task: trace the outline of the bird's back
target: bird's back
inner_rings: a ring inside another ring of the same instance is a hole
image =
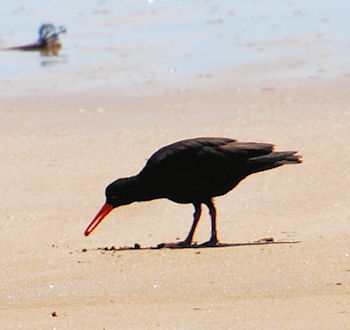
[[[180,141],[162,148],[152,155],[144,168],[140,173],[140,177],[155,191],[162,197],[168,198],[174,201],[184,203],[192,203],[196,201],[204,201],[216,196],[223,195],[232,189],[249,174],[282,165],[277,162],[295,152],[288,152],[280,157],[273,159],[272,155],[277,154],[273,152],[273,145],[264,143],[242,142],[227,138],[218,138],[206,137]]]

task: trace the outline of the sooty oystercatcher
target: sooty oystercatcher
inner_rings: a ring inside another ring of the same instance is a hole
[[[301,156],[295,151],[287,151],[277,152],[273,151],[274,145],[266,143],[242,142],[228,138],[203,137],[180,141],[162,148],[153,154],[139,174],[131,177],[118,179],[106,187],[106,202],[99,212],[86,229],[84,234],[88,236],[101,222],[110,211],[119,206],[129,204],[136,201],[148,201],[161,198],[165,198],[178,203],[192,203],[195,209],[193,217],[193,223],[186,240],[175,243],[167,243],[166,246],[173,247],[186,247],[191,245],[197,224],[201,215],[201,204],[205,204],[209,209],[211,220],[211,239],[202,245],[213,246],[218,244],[216,224],[216,211],[213,201],[214,197],[224,195],[235,187],[242,180],[251,174],[275,168],[285,164],[292,164],[301,163]]]

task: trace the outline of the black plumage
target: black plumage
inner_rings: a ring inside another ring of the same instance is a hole
[[[180,141],[162,148],[153,154],[139,174],[128,178],[117,179],[106,188],[106,203],[87,228],[84,235],[89,235],[112,209],[119,206],[129,204],[136,201],[147,201],[160,198],[166,198],[178,203],[192,203],[195,208],[193,224],[186,240],[176,243],[171,243],[167,245],[186,246],[191,245],[194,233],[201,214],[201,204],[206,204],[211,215],[212,229],[211,238],[205,245],[216,245],[218,242],[216,226],[216,211],[212,198],[225,194],[232,189],[242,180],[250,174],[278,167],[285,164],[301,163],[301,156],[296,155],[296,151],[273,152],[274,145],[265,143],[245,142],[239,142],[233,139],[223,138],[204,137]]]

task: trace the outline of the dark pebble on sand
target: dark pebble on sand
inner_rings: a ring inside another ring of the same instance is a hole
[[[273,241],[275,241],[273,237],[268,237],[266,238],[262,238],[255,242],[261,243],[275,242]]]

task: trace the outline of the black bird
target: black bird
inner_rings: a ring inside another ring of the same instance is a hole
[[[224,195],[235,187],[238,183],[249,175],[258,172],[278,167],[285,164],[292,164],[301,163],[301,156],[295,151],[273,152],[274,145],[265,143],[243,142],[228,138],[204,137],[180,141],[162,148],[153,154],[139,174],[131,177],[118,179],[106,187],[106,202],[99,212],[86,229],[84,234],[88,236],[101,222],[112,209],[122,205],[126,205],[136,201],[148,201],[161,198],[166,198],[178,203],[192,203],[195,209],[193,223],[187,238],[183,241],[175,243],[166,243],[167,246],[187,247],[191,245],[195,230],[201,215],[201,204],[205,204],[209,209],[211,220],[211,239],[202,245],[214,246],[219,243],[217,235],[216,222],[216,211],[213,201],[214,197]]]

